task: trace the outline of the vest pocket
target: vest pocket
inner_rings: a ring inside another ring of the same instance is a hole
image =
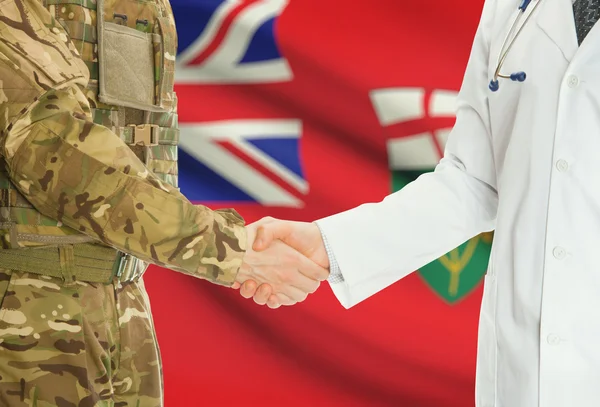
[[[174,22],[171,15],[163,16],[154,2],[146,2],[139,0],[123,1],[118,13],[113,3],[104,0],[98,0],[97,10],[99,91],[98,100],[104,104],[135,109],[150,112],[169,112],[175,108],[176,100],[174,93],[174,79],[177,38]]]
[[[141,110],[156,110],[155,103],[153,40],[154,34],[146,33],[118,24],[99,21],[99,100],[103,103],[133,108]]]

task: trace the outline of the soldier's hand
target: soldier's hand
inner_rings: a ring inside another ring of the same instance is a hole
[[[292,247],[325,269],[329,269],[329,261],[319,229],[314,223],[286,221],[268,217],[262,219],[254,224],[257,228],[257,233],[254,243],[248,243],[253,245],[253,250],[262,251],[268,248],[279,240]],[[243,297],[248,298],[254,298],[254,301],[260,304],[266,304],[271,308],[277,308],[282,305],[287,305],[282,295],[276,293],[268,284],[259,282],[249,279],[244,282],[241,286],[235,288],[241,288],[240,292]]]
[[[264,305],[270,297],[276,296],[278,302],[272,301],[269,304],[273,309],[281,305],[292,305],[305,300],[307,296],[318,288],[321,282],[327,279],[329,273],[327,269],[319,265],[296,250],[280,241],[271,242],[268,247],[257,253],[252,247],[258,228],[262,225],[271,221],[269,218],[247,226],[248,248],[244,258],[243,264],[237,276],[237,283],[242,284],[246,281],[264,285],[259,291],[263,294],[254,298],[258,304]]]

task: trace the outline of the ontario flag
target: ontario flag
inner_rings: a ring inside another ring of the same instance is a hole
[[[177,86],[181,143],[179,153],[180,190],[192,201],[214,208],[234,207],[249,223],[264,216],[310,221],[370,202],[376,202],[437,165],[454,120],[454,106],[483,2],[433,0],[426,9],[413,3],[388,0],[353,2],[337,0],[172,0],[179,36]],[[480,283],[487,265],[492,236],[482,234],[350,310],[342,309],[326,283],[302,305],[276,310],[264,309],[240,297],[237,292],[155,267],[146,275],[164,364],[166,406],[361,406],[460,407],[473,406],[477,324],[481,294]]]

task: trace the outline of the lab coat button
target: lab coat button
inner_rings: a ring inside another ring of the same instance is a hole
[[[557,167],[558,171],[563,172],[567,171],[569,166],[568,162],[562,159],[559,159],[556,164],[556,169]]]
[[[553,254],[555,258],[560,260],[565,258],[566,254],[566,250],[564,248],[560,247],[555,247],[553,250]]]
[[[548,345],[549,344],[555,346],[560,344],[561,340],[559,336],[555,334],[549,334],[547,338]]]
[[[570,88],[574,88],[578,86],[579,82],[579,81],[578,77],[574,75],[570,75],[567,79],[567,83]]]

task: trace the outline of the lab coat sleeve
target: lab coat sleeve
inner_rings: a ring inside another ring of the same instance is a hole
[[[433,172],[425,174],[399,191],[386,197],[382,202],[368,204],[316,221],[326,238],[343,274],[343,281],[329,283],[343,307],[349,308],[378,292],[482,232],[495,229],[498,196],[488,108],[488,70],[490,34],[496,0],[487,0],[485,4],[458,99],[456,123],[448,139],[444,156]]]

